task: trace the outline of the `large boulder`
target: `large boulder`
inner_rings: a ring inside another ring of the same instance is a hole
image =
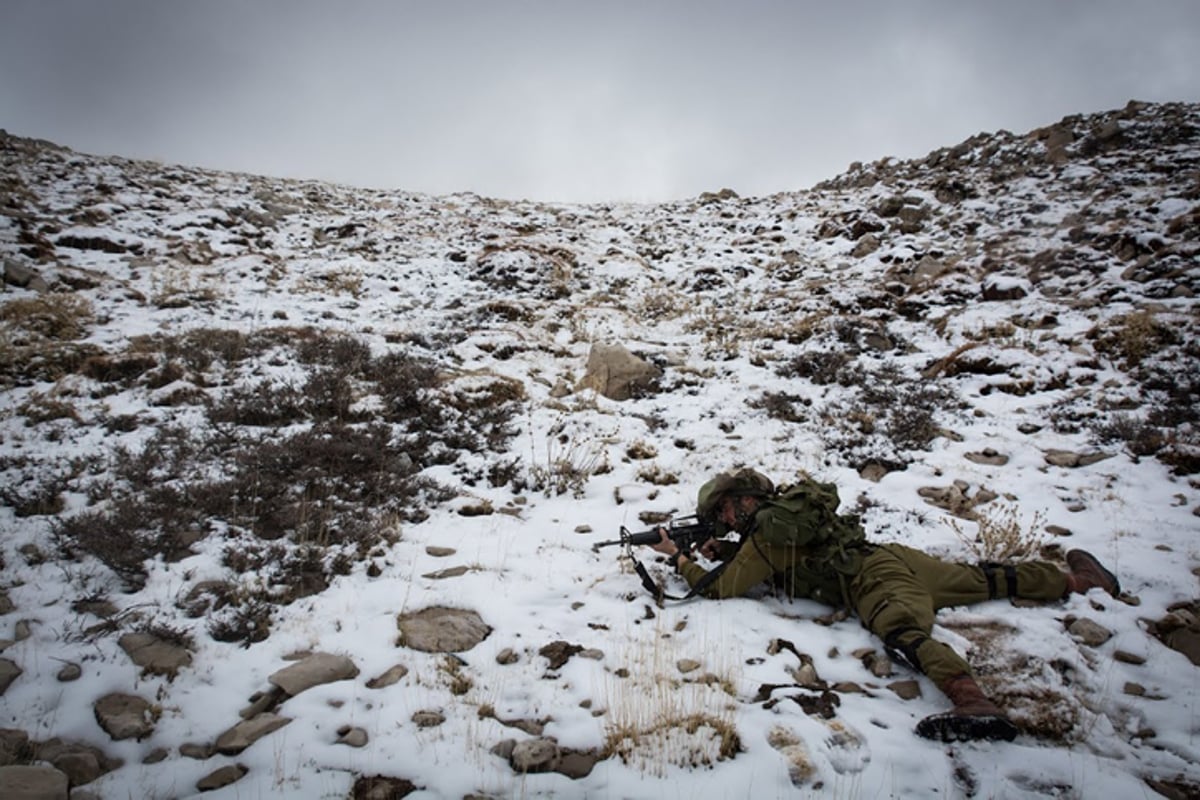
[[[491,629],[475,611],[435,606],[400,615],[398,625],[401,633],[399,644],[422,652],[443,653],[461,652],[472,649],[490,635]]]
[[[590,350],[584,376],[577,385],[577,389],[591,389],[610,399],[618,401],[625,400],[650,389],[662,375],[662,371],[656,366],[636,356],[621,344],[596,344]]]
[[[69,793],[69,778],[59,770],[46,766],[15,765],[0,767],[0,796],[8,800],[67,800]]]

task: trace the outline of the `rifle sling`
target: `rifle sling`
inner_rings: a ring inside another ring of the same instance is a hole
[[[700,594],[719,578],[730,562],[726,561],[707,573],[682,597],[675,596],[664,592],[656,585],[642,562],[632,555],[635,570],[642,582],[643,587],[659,600],[686,601]]]

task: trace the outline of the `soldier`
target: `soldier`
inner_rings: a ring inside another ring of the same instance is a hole
[[[875,545],[867,542],[856,517],[837,514],[836,486],[808,479],[779,491],[768,478],[749,468],[710,479],[698,492],[697,517],[715,523],[718,537],[731,530],[740,534],[737,542],[710,540],[700,548],[705,557],[724,562],[710,573],[675,546],[663,530],[653,549],[665,555],[696,593],[717,599],[741,596],[754,586],[768,580],[792,597],[806,597],[855,612],[864,626],[882,639],[889,652],[926,674],[953,703],[953,709],[920,720],[915,731],[923,737],[945,741],[972,739],[1013,739],[1018,731],[1006,714],[982,693],[967,662],[951,647],[931,637],[936,610],[1009,596],[1049,602],[1098,587],[1114,597],[1121,591],[1116,577],[1087,552],[1074,549],[1067,554],[1068,573],[1047,562],[966,565],[946,562],[901,544]]]

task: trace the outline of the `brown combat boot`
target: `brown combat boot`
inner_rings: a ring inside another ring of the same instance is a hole
[[[1070,571],[1067,576],[1068,593],[1084,594],[1092,588],[1100,588],[1115,598],[1120,592],[1120,585],[1116,576],[1100,564],[1096,558],[1084,550],[1075,549],[1067,552],[1066,559]]]
[[[948,742],[964,740],[995,740],[1012,741],[1018,733],[1017,728],[1001,709],[989,700],[972,677],[968,675],[961,675],[946,682],[941,688],[955,706],[952,710],[927,717],[921,720],[916,727],[916,733],[924,738]]]

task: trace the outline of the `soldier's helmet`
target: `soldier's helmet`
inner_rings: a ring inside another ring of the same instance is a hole
[[[715,518],[718,507],[724,498],[730,496],[750,496],[767,497],[774,493],[775,487],[771,480],[764,475],[750,468],[743,468],[732,472],[722,473],[705,483],[699,490],[697,504],[697,516],[702,520],[711,520]]]

